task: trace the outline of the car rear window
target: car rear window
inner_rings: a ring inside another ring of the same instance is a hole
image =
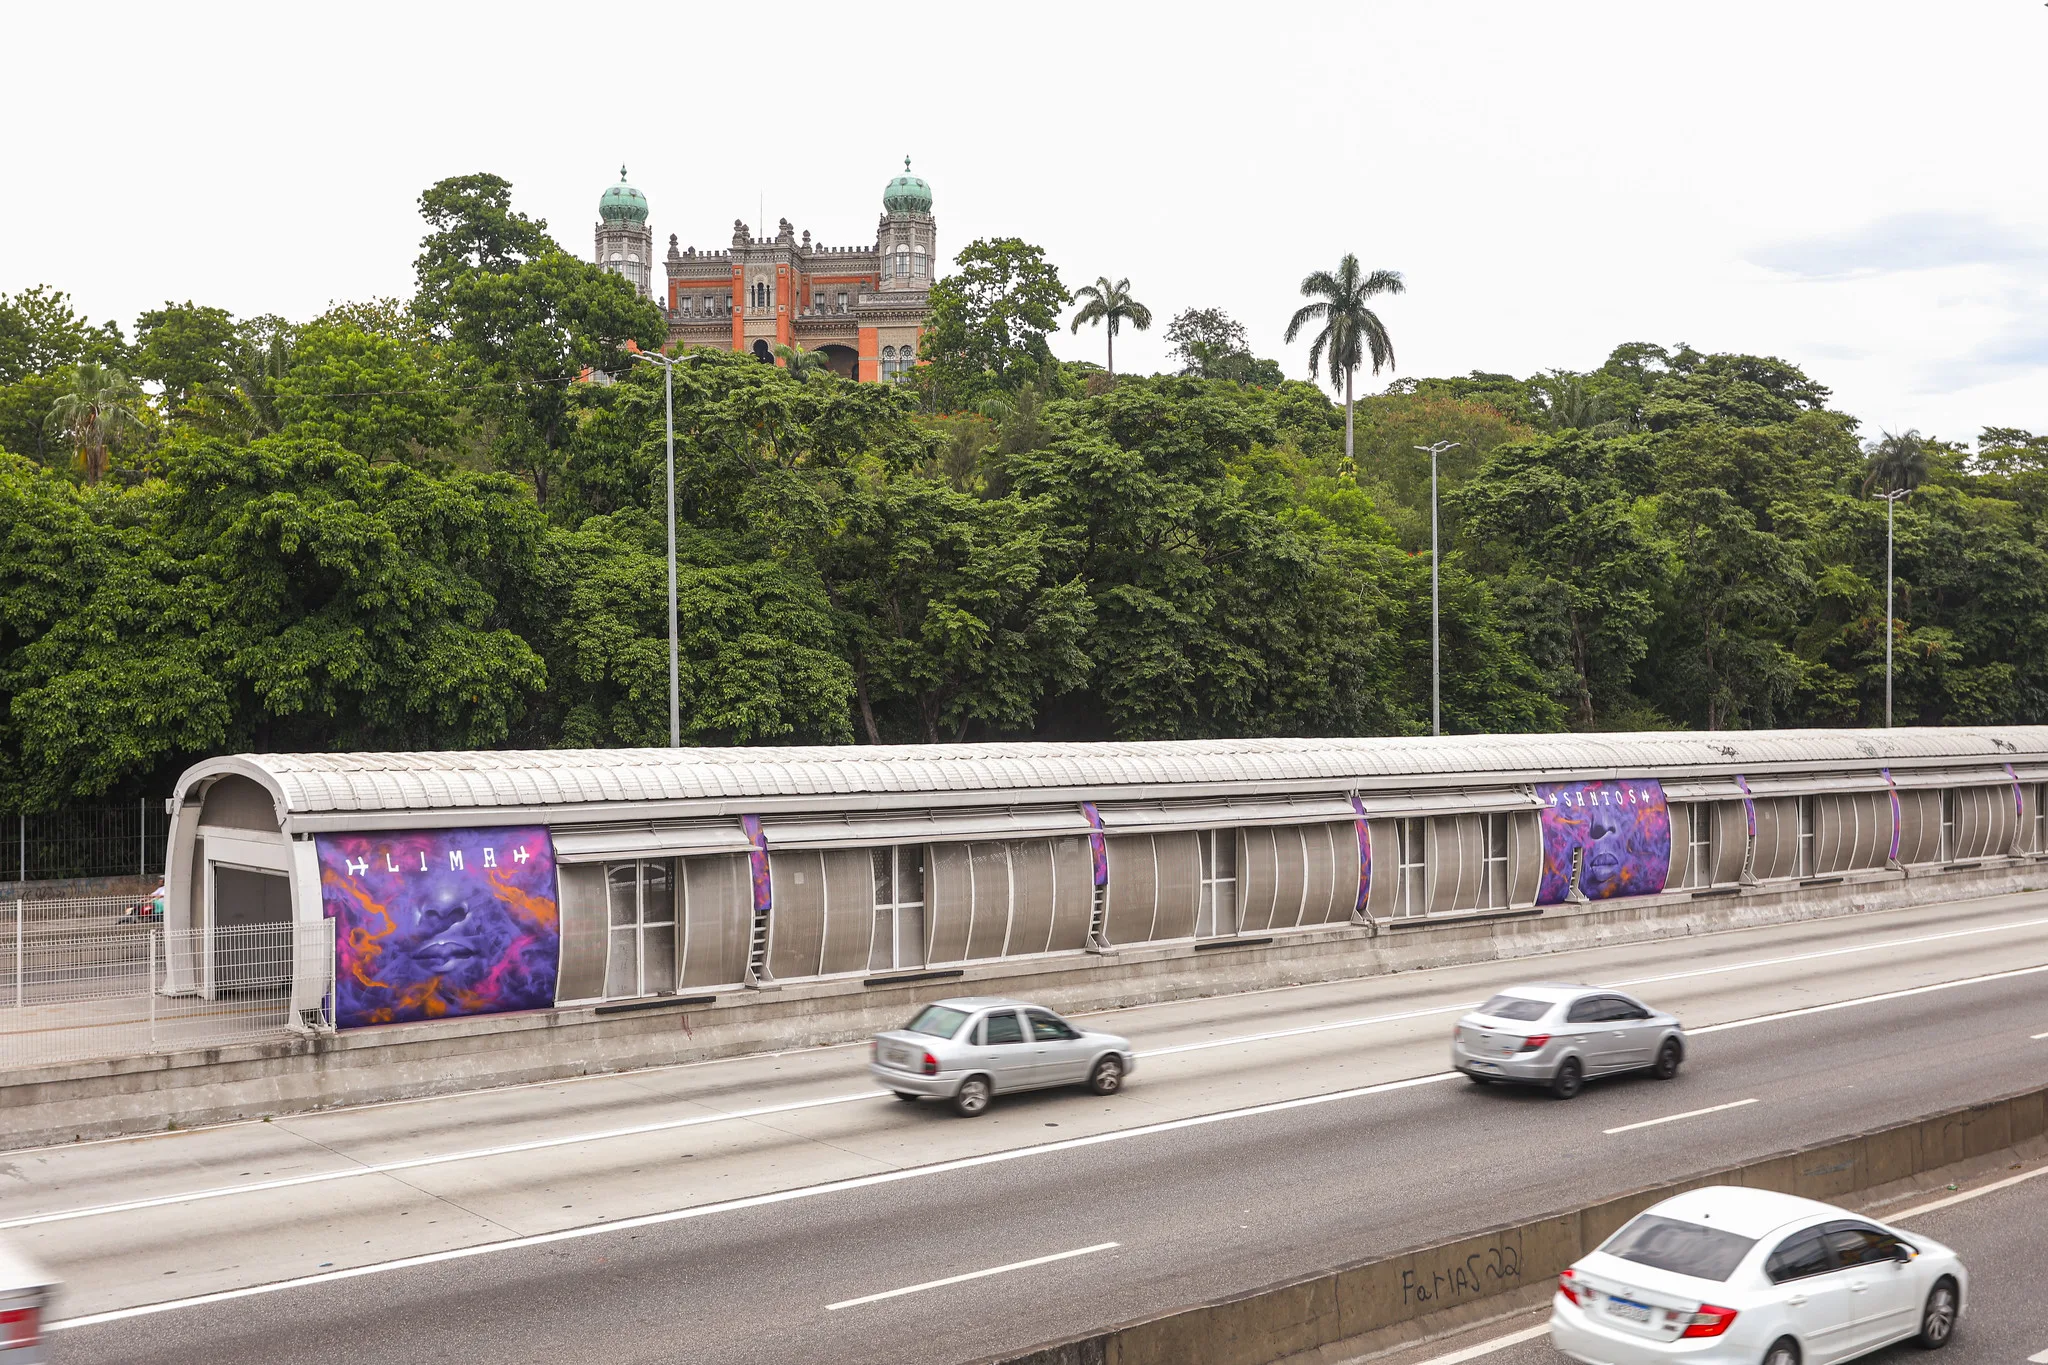
[[[1493,1017],[1519,1021],[1534,1021],[1544,1016],[1552,1007],[1552,1002],[1500,993],[1483,1004],[1477,1012]]]
[[[966,1012],[948,1007],[934,1005],[925,1007],[906,1027],[909,1031],[947,1039],[954,1037],[968,1017]]]
[[[1752,1239],[1719,1229],[1646,1213],[1637,1217],[1600,1248],[1604,1253],[1659,1269],[1707,1280],[1725,1281],[1755,1243]]]

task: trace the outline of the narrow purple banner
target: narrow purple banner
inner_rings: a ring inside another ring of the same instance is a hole
[[[559,956],[559,920],[551,839],[542,826],[458,830],[396,831],[315,836],[325,914],[336,922],[336,1023],[344,1028],[552,1007]]]
[[[1359,852],[1360,868],[1355,911],[1360,914],[1366,913],[1369,902],[1373,865],[1369,826],[1366,808],[1360,796],[1353,794],[1349,799],[1357,817],[1354,822]]]

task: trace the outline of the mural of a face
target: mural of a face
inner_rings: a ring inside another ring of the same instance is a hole
[[[544,827],[326,835],[316,838],[326,914],[336,921],[337,1024],[347,1027],[552,1006],[559,949],[559,925],[551,841]]]
[[[1568,894],[1573,850],[1581,851],[1580,889],[1590,900],[1661,892],[1670,862],[1669,810],[1659,782],[1623,779],[1537,785],[1544,846],[1544,868],[1538,894],[1538,903],[1561,903]]]

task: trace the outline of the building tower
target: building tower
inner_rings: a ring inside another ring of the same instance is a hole
[[[879,259],[878,295],[885,303],[899,301],[903,308],[915,310],[916,322],[922,324],[926,296],[937,272],[932,190],[926,181],[910,173],[910,158],[906,155],[904,173],[888,182],[884,195],[885,212],[879,223],[876,249]],[[914,327],[907,337],[883,338],[909,341],[910,345],[883,346],[878,372],[884,380],[909,374],[916,354],[916,336],[921,327]]]
[[[600,219],[595,231],[596,251],[595,260],[601,267],[624,277],[642,298],[650,297],[653,256],[653,234],[647,223],[649,208],[644,195],[626,182],[626,169],[622,164],[620,182],[608,188],[602,195],[598,209]]]

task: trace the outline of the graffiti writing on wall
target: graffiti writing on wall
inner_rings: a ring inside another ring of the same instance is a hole
[[[545,827],[326,834],[316,838],[325,913],[336,922],[336,1023],[348,1027],[548,1007],[553,1005],[559,954],[559,922],[552,843]]]
[[[1580,890],[1590,899],[1657,893],[1663,889],[1670,863],[1670,831],[1668,805],[1659,782],[1645,780],[1600,780],[1537,785],[1545,860],[1538,895],[1539,903],[1561,903],[1568,895],[1574,850],[1580,853]]]

